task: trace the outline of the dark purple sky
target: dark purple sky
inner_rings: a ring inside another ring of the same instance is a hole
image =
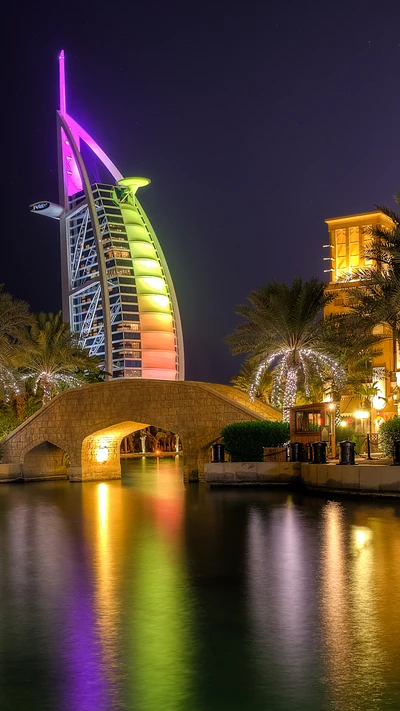
[[[254,288],[271,279],[290,282],[295,275],[323,277],[322,246],[326,241],[324,218],[373,209],[375,203],[393,204],[393,196],[400,188],[400,2],[362,0],[267,2],[110,2],[12,4],[5,59],[6,113],[8,133],[3,135],[3,208],[0,280],[8,291],[29,301],[34,310],[58,310],[61,306],[58,224],[29,213],[28,204],[39,199],[57,200],[57,179],[55,113],[57,106],[57,58],[60,48],[65,48],[69,112],[91,133],[125,175],[141,174],[152,178],[152,185],[139,194],[160,239],[175,283],[184,329],[187,378],[226,382],[238,368],[241,359],[233,359],[223,339],[236,325],[235,307]]]

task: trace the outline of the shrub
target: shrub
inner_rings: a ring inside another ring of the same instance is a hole
[[[393,444],[395,440],[400,439],[400,418],[396,416],[384,422],[380,426],[379,431],[380,441],[382,449],[386,456],[393,456]]]
[[[336,441],[338,442],[347,440],[353,442],[357,441],[356,433],[354,427],[348,426],[337,426],[336,429]]]
[[[222,435],[226,449],[231,455],[233,461],[262,461],[263,457],[263,447],[278,447],[283,446],[289,441],[289,424],[285,422],[261,421],[250,421],[248,422],[237,422],[227,426],[222,431]]]
[[[344,427],[340,426],[336,426],[336,437],[337,451],[339,451],[339,442],[344,441],[349,441],[355,443],[355,454],[361,454],[365,446],[366,438],[365,434],[356,432],[354,427],[350,425]]]
[[[17,427],[20,423],[18,418],[11,405],[4,403],[0,403],[0,440],[4,438],[7,434]]]

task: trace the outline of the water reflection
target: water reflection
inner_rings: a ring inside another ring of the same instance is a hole
[[[323,533],[321,595],[323,625],[326,633],[325,640],[326,647],[327,679],[331,692],[333,709],[342,709],[347,702],[349,708],[356,710],[381,708],[385,684],[383,674],[385,663],[385,654],[380,642],[384,631],[380,626],[375,585],[376,564],[373,530],[369,527],[346,523],[344,506],[330,501],[323,510]]]
[[[73,485],[63,482],[0,488],[0,711],[55,711],[103,711],[164,709],[174,711],[244,710],[357,711],[400,708],[400,688],[397,662],[400,652],[400,623],[397,610],[400,599],[400,506],[362,501],[335,502],[267,490],[217,490],[183,485],[178,459],[127,462],[122,481]]]
[[[349,624],[349,606],[348,585],[346,565],[346,551],[344,509],[340,503],[329,501],[322,510],[321,532],[322,536],[321,557],[321,614],[324,633],[325,655],[327,680],[332,698],[332,708],[341,709],[343,700],[349,691],[349,676],[352,662],[351,647],[351,630]]]
[[[276,507],[271,511],[262,510],[259,505],[251,509],[247,552],[248,560],[249,613],[252,623],[252,649],[260,675],[259,683],[263,685],[270,695],[274,693],[275,680],[279,678],[279,687],[286,687],[290,695],[302,709],[311,704],[315,691],[313,683],[313,667],[316,662],[310,618],[310,611],[315,603],[315,593],[312,588],[313,564],[313,544],[308,539],[308,529],[302,519],[301,510],[293,504],[292,496],[288,496],[283,506]],[[279,704],[279,693],[274,703]]]

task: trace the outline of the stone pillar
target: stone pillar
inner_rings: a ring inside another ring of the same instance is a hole
[[[120,448],[122,437],[119,435],[108,434],[103,436],[95,435],[88,437],[83,441],[82,448],[82,458],[81,481],[119,479],[121,478],[120,454]]]
[[[208,449],[191,450],[187,451],[184,447],[184,483],[197,482],[204,482],[204,465],[208,458]]]

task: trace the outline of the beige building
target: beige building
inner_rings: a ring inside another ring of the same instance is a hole
[[[356,273],[358,269],[371,267],[373,263],[364,257],[365,251],[371,242],[373,228],[378,226],[392,228],[393,224],[385,214],[379,211],[370,212],[326,219],[329,233],[329,242],[324,245],[326,252],[324,259],[325,273],[329,274],[329,280],[328,291],[333,292],[335,297],[325,310],[325,316],[346,311],[351,297],[348,290],[352,283],[358,283]],[[374,397],[371,420],[372,431],[376,431],[382,419],[387,419],[397,413],[397,404],[392,395],[393,388],[396,384],[393,361],[392,346],[389,330],[382,326],[378,326],[375,332],[388,333],[388,338],[382,341],[382,355],[375,358],[373,363],[374,371],[373,380],[378,383],[381,397]],[[354,419],[356,411],[360,411],[360,404],[355,398],[343,398],[341,405],[341,412],[344,418]]]

